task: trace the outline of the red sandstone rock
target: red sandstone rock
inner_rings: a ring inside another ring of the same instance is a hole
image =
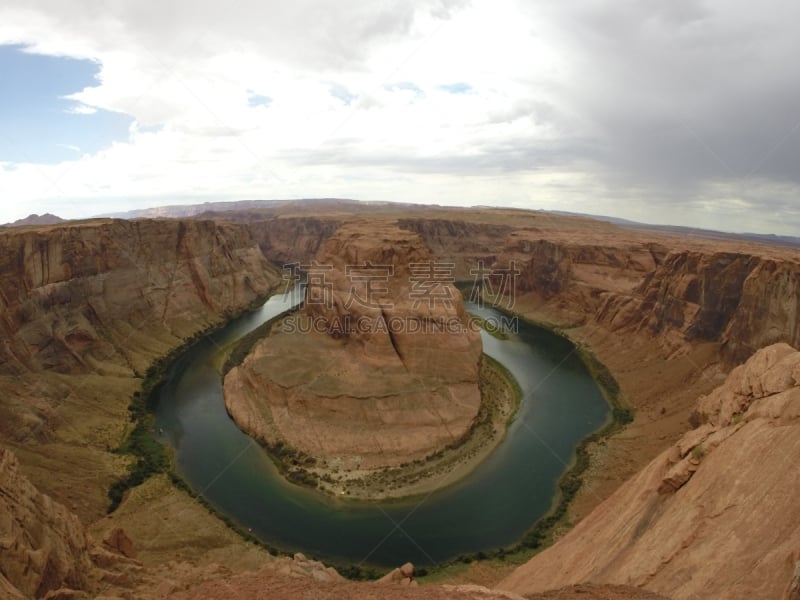
[[[0,578],[0,589],[11,586],[27,597],[42,597],[49,592],[60,588],[87,589],[89,584],[88,575],[92,567],[88,550],[88,540],[85,531],[75,515],[37,490],[26,478],[19,474],[19,467],[16,457],[5,449],[0,448],[0,572],[4,577]]]
[[[281,328],[257,344],[242,366],[232,370],[225,378],[225,402],[232,417],[246,432],[269,443],[283,442],[312,456],[338,461],[346,468],[378,468],[423,458],[466,435],[478,412],[480,401],[478,378],[481,345],[479,332],[471,327],[459,292],[446,280],[435,290],[437,297],[415,296],[413,265],[432,265],[434,260],[417,235],[390,223],[344,225],[325,245],[316,262],[327,267],[324,285],[309,288],[310,297],[327,287],[329,302],[307,302],[299,318],[315,319],[325,325],[323,332],[289,332]],[[376,283],[370,298],[365,285],[347,275],[350,266],[380,265],[386,278]],[[336,327],[348,317],[353,324],[359,318],[391,324],[385,329],[343,332]]]
[[[800,481],[800,388],[794,376],[800,353],[784,344],[761,349],[747,363],[731,372],[725,383],[698,403],[698,412],[713,425],[703,426],[702,434],[691,430],[676,445],[679,454],[703,438],[704,455],[693,462],[691,450],[679,464],[669,467],[675,449],[668,449],[624,485],[553,546],[541,553],[502,582],[500,588],[525,594],[582,582],[632,585],[668,595],[676,600],[694,598],[778,598],[790,587],[800,546],[800,503],[796,502]],[[665,485],[673,486],[673,493],[659,494]],[[735,412],[742,415],[740,423],[730,419]]]

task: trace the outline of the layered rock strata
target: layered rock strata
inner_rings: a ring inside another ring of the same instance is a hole
[[[113,452],[123,441],[130,426],[128,407],[149,366],[189,337],[245,309],[279,284],[280,274],[264,257],[246,225],[208,221],[138,220],[95,220],[57,225],[4,230],[0,235],[0,445],[14,449],[27,476],[41,489],[76,512],[87,523],[106,513],[108,487],[126,471],[126,460]]]
[[[514,572],[500,587],[523,595],[582,582],[631,585],[667,595],[676,600],[700,597],[729,598],[783,598],[792,589],[800,550],[800,504],[796,501],[800,478],[800,374],[800,353],[784,343],[761,349],[753,357],[730,373],[724,384],[698,401],[694,418],[697,425],[621,487],[557,543]]]
[[[326,242],[309,272],[309,285],[303,310],[280,325],[274,333],[257,344],[242,366],[233,369],[225,378],[225,399],[229,412],[243,430],[272,446],[280,442],[314,457],[367,469],[396,465],[425,457],[449,444],[456,443],[469,431],[481,405],[478,378],[481,347],[479,332],[470,326],[462,299],[451,283],[452,275],[438,265],[418,236],[391,223],[361,223],[344,225]]]
[[[12,453],[0,448],[0,592],[7,588],[5,597],[14,597],[10,589],[24,597],[42,597],[49,592],[64,587],[78,590],[87,589],[89,585],[88,574],[92,567],[89,551],[89,542],[85,531],[76,516],[47,496],[40,494],[30,482],[20,474],[18,461]]]
[[[18,374],[27,370],[66,373],[94,372],[116,374],[144,369],[147,365],[137,356],[140,344],[147,352],[147,342],[140,332],[168,333],[181,338],[224,316],[240,310],[267,293],[277,280],[276,270],[267,263],[247,228],[237,224],[218,224],[211,221],[130,221],[108,220],[11,231],[0,234],[0,350],[0,374]]]

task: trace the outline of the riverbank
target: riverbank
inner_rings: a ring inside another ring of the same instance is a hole
[[[262,444],[284,477],[295,484],[307,486],[332,496],[366,500],[396,499],[426,494],[455,482],[466,476],[482,463],[501,442],[520,404],[521,390],[511,373],[497,361],[484,354],[481,361],[480,376],[481,406],[472,426],[462,438],[427,457],[394,467],[378,469],[362,469],[345,467],[333,461],[320,460],[279,442],[273,445]],[[243,360],[256,341],[268,335],[274,324],[292,311],[286,311],[265,323],[239,341],[220,350],[214,363],[221,366],[223,375]]]
[[[366,491],[375,495],[375,500],[395,497],[386,494],[386,487],[396,487],[397,496],[405,496],[417,494],[424,494],[428,491],[451,483],[456,477],[461,478],[484,460],[496,447],[503,438],[508,422],[516,410],[516,406],[519,400],[519,389],[512,389],[516,394],[508,394],[509,385],[498,385],[501,381],[507,384],[513,381],[505,370],[488,358],[483,358],[484,370],[480,377],[485,392],[488,388],[490,394],[499,388],[505,390],[500,399],[514,398],[513,410],[500,410],[491,418],[476,419],[476,428],[471,428],[470,434],[477,430],[480,434],[480,429],[477,424],[492,424],[491,428],[487,427],[483,430],[494,432],[495,436],[484,436],[483,440],[494,438],[491,444],[481,443],[482,439],[478,436],[474,436],[474,443],[478,451],[471,453],[472,448],[464,443],[459,444],[449,449],[450,455],[435,457],[441,460],[442,470],[438,473],[425,461],[392,469],[395,473],[389,473],[391,480],[387,485],[386,477],[387,473],[382,473],[383,479],[376,477],[364,484],[372,487]],[[535,531],[525,537],[525,544],[512,544],[501,549],[496,545],[489,545],[486,551],[462,555],[455,559],[458,564],[470,563],[475,560],[495,559],[512,561],[527,552],[531,552],[532,547],[539,547],[542,542],[541,535],[545,526],[549,527],[553,524],[552,520],[546,518],[544,522],[540,522]],[[308,487],[317,487],[319,480],[326,476],[313,461],[285,447],[271,449],[273,454],[281,457],[280,463],[285,467],[284,477],[291,480],[296,479],[291,474],[302,475],[303,480],[299,483],[306,483]],[[538,375],[528,376],[526,363],[516,363],[515,369],[523,369],[515,372],[526,389],[531,389],[543,378],[548,379],[552,369],[563,364],[563,356],[572,356],[570,362],[573,369],[581,362],[575,348],[571,345],[567,346],[562,343],[557,345],[560,349],[558,354],[554,356],[552,365],[544,367]],[[214,372],[213,364],[220,365],[219,356],[221,346],[208,347],[207,368]],[[245,524],[252,525],[258,536],[264,539],[270,539],[269,534],[270,528],[257,527],[257,513],[253,513],[255,521],[251,518],[242,519]],[[549,398],[560,398],[558,385],[549,392]],[[488,397],[484,392],[484,403],[487,409],[497,398]],[[603,416],[608,412],[605,408],[594,426],[599,427],[603,426]],[[561,497],[557,496],[559,506],[563,506],[561,501],[568,502],[570,498],[563,498],[563,485]],[[564,481],[570,488],[574,489],[575,485],[574,479],[568,479]],[[525,333],[524,339],[535,345],[538,333],[530,341]],[[229,336],[224,339],[241,339],[244,333],[239,333],[233,338]],[[229,348],[233,345],[220,341],[222,348]],[[595,388],[595,394],[600,405],[604,404]],[[260,502],[252,506],[257,510],[265,505]],[[511,347],[518,347],[516,341],[510,339]],[[236,431],[236,435],[243,435],[240,430],[230,425]],[[360,497],[351,492],[347,497],[356,498]],[[487,337],[488,346],[497,345],[496,341],[489,342]],[[203,408],[201,414],[207,414],[207,408]],[[415,535],[420,535],[424,537],[424,533],[416,531]],[[493,485],[490,490],[498,490],[497,486]],[[593,385],[587,376],[587,385]],[[553,406],[562,405],[562,399]],[[489,491],[488,500],[495,491]],[[445,572],[452,563],[446,563]],[[545,338],[557,338],[548,334]],[[469,460],[464,460],[465,456],[470,454]],[[253,473],[250,469],[244,468],[246,472]],[[218,418],[224,419],[224,412]],[[418,479],[421,470],[423,477]],[[225,446],[229,443],[221,440]],[[536,455],[525,454],[535,458]],[[314,468],[319,475],[313,473]],[[399,473],[403,469],[407,470],[403,473]],[[531,365],[537,364],[536,359]],[[320,466],[323,470],[327,465]],[[547,497],[548,505],[551,498]],[[542,401],[548,396],[542,396]],[[448,464],[447,459],[453,460]],[[553,517],[552,511],[548,516]],[[465,518],[464,523],[470,522]],[[423,487],[430,484],[430,488]],[[482,417],[488,413],[482,413]],[[569,460],[566,456],[563,460]],[[245,533],[245,537],[251,537]],[[532,354],[530,359],[536,355]],[[507,543],[504,539],[503,544]]]
[[[128,409],[130,417],[130,427],[126,427],[121,441],[114,452],[129,459],[127,473],[112,484],[108,491],[109,504],[107,512],[111,513],[118,508],[127,492],[143,483],[154,475],[172,471],[172,458],[168,448],[155,438],[154,412],[159,390],[164,382],[171,367],[187,350],[203,339],[225,327],[233,320],[263,305],[276,291],[272,290],[266,295],[255,300],[241,311],[228,313],[220,320],[186,338],[180,343],[165,354],[153,361],[144,374],[135,374],[143,380],[138,390],[133,392]]]
[[[520,403],[521,390],[511,374],[498,362],[484,354],[482,358],[480,373],[481,407],[472,427],[462,439],[421,460],[408,463],[399,467],[377,470],[340,470],[337,466],[324,463],[307,468],[307,472],[318,482],[318,489],[335,496],[344,496],[365,500],[380,500],[413,496],[426,494],[455,482],[466,476],[485,460],[502,441]],[[291,470],[291,465],[283,464],[284,468]]]
[[[424,581],[482,585],[492,587],[519,566],[561,538],[644,464],[653,458],[683,430],[688,407],[719,377],[714,370],[706,374],[696,366],[711,363],[717,349],[707,343],[692,349],[685,359],[668,363],[651,347],[654,342],[635,337],[626,340],[597,327],[591,327],[555,312],[542,310],[542,304],[518,297],[514,312],[495,308],[524,322],[550,331],[570,341],[575,347],[575,351],[592,375],[612,410],[612,419],[604,428],[584,439],[576,449],[572,463],[559,482],[560,491],[549,513],[540,519],[526,537],[536,547],[527,547],[525,541],[501,552],[486,552],[463,556],[433,569]]]
[[[307,486],[332,496],[374,501],[423,495],[453,483],[466,476],[487,458],[505,437],[506,430],[519,406],[521,390],[511,374],[499,363],[484,354],[480,374],[482,401],[481,408],[473,426],[463,439],[424,459],[382,470],[344,469],[339,465],[317,460],[281,443],[265,447],[285,478],[297,484]],[[574,346],[573,353],[578,356],[597,384],[610,408],[610,418],[600,430],[587,436],[576,448],[572,461],[559,480],[557,492],[550,510],[528,531],[520,542],[509,547],[457,558],[453,564],[498,557],[503,561],[522,556],[528,557],[551,542],[555,531],[566,526],[569,505],[583,484],[583,476],[590,464],[590,449],[629,423],[633,417],[631,409],[623,402],[619,386],[610,371],[583,345],[572,340],[560,327],[536,321],[497,307],[492,307],[505,316],[551,332],[568,341]],[[226,370],[247,355],[240,349],[252,347],[254,341],[269,334],[272,325],[285,315],[278,315],[226,350],[227,358],[217,362],[225,364]],[[496,327],[489,331],[486,326],[490,322],[477,315],[471,315],[472,322],[500,340],[509,340],[509,333]],[[239,357],[231,361],[231,352]]]

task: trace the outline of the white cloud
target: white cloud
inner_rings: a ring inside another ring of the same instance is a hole
[[[89,115],[97,113],[97,108],[84,104],[78,103],[67,108],[67,112],[73,114]]]
[[[65,3],[15,1],[0,6],[0,42],[27,43],[33,51],[92,59],[102,66],[97,85],[68,96],[76,113],[105,109],[133,116],[129,137],[98,153],[57,165],[20,165],[0,171],[0,194],[15,201],[2,205],[0,222],[16,218],[19,207],[59,205],[64,216],[84,216],[99,206],[216,199],[333,196],[427,202],[497,204],[585,211],[671,222],[716,216],[728,228],[787,232],[800,222],[769,217],[799,186],[780,165],[795,147],[791,136],[759,167],[758,179],[725,172],[719,165],[760,164],[746,153],[752,140],[763,157],[771,135],[781,131],[791,98],[784,70],[763,67],[798,49],[783,11],[742,5],[728,11],[719,0],[703,4],[601,3],[590,9],[552,2],[430,0],[420,3],[301,0],[292,3],[246,0],[231,7],[215,2],[130,2],[99,5],[88,0]],[[746,116],[770,104],[768,131],[759,137],[757,120]],[[750,89],[753,81],[768,87],[770,98]]]

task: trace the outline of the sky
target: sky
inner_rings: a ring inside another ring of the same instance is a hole
[[[791,0],[669,0],[537,0],[337,0],[239,0],[233,3],[190,1],[4,0],[0,5],[0,223],[47,211],[69,219],[160,205],[223,200],[331,197],[454,205],[492,205],[610,215],[640,221],[734,231],[800,235],[800,37],[796,33],[800,4]]]

